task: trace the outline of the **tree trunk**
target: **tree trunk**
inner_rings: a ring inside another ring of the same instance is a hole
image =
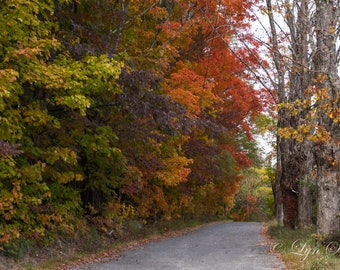
[[[279,222],[282,222],[290,227],[295,228],[297,224],[297,214],[298,204],[295,179],[291,177],[290,173],[291,171],[291,165],[290,161],[293,153],[291,150],[294,143],[293,139],[281,138],[278,134],[277,143],[277,168],[275,188],[276,216]],[[276,71],[276,79],[275,77],[276,84],[274,86],[278,96],[279,103],[288,102],[289,94],[287,91],[285,79],[287,70],[283,61],[282,55],[280,51],[279,36],[276,29],[276,23],[273,14],[272,0],[268,0],[266,1],[268,12],[267,11],[270,27],[270,36],[272,48],[272,57]],[[285,108],[281,108],[279,111],[278,128],[286,128],[290,126],[290,112]]]
[[[305,141],[302,145],[301,153],[304,153],[303,158],[304,156],[303,165],[303,172],[299,181],[299,188],[298,211],[298,224],[299,228],[304,228],[312,226],[312,213],[313,213],[312,209],[313,197],[312,188],[314,184],[313,181],[314,178],[313,171],[314,160],[311,146],[312,142],[310,141]]]
[[[298,169],[294,161],[295,152],[293,150],[296,142],[293,140],[280,137],[278,139],[278,164],[280,164],[280,170],[277,171],[276,185],[277,189],[276,201],[278,205],[277,211],[283,211],[276,214],[284,216],[277,216],[277,219],[281,219],[283,222],[283,224],[292,228],[296,228],[298,219],[298,187],[296,179],[296,173]],[[289,119],[289,111],[284,108],[280,109],[280,119],[278,123],[280,128],[285,128],[290,123],[286,120]]]
[[[335,31],[338,27],[339,15],[338,1],[328,0],[315,0],[316,7],[315,18],[314,18],[316,34],[316,52],[313,60],[315,71],[315,78],[318,89],[326,91],[327,99],[320,99],[318,105],[324,113],[318,115],[319,126],[327,131],[330,135],[330,139],[319,144],[317,155],[317,178],[318,196],[317,229],[320,236],[329,237],[340,232],[340,188],[339,175],[340,148],[339,144],[340,138],[340,127],[339,123],[333,121],[326,109],[331,105],[333,109],[339,107],[339,81],[337,73],[336,35]]]
[[[303,102],[311,99],[311,94],[307,90],[311,84],[311,64],[309,58],[310,49],[309,48],[309,40],[312,30],[309,19],[309,0],[301,0],[291,6],[287,6],[286,11],[286,21],[290,30],[291,40],[292,66],[289,72],[290,85],[289,94],[289,102],[293,104],[297,100]],[[291,158],[294,168],[292,177],[292,181],[296,182],[298,186],[298,227],[302,228],[312,225],[312,208],[311,173],[313,165],[313,160],[312,149],[313,143],[305,139],[302,141],[294,141]],[[309,120],[306,120],[309,112],[309,108],[300,108],[300,112],[291,116],[290,124],[295,130],[299,130],[300,126],[303,126]],[[294,9],[295,5],[299,7]]]
[[[273,190],[275,202],[275,216],[279,224],[282,225],[284,224],[283,198],[282,193],[281,181],[278,181],[281,179],[282,171],[281,149],[279,146],[280,146],[280,138],[278,135],[277,140],[277,151],[276,149],[277,155],[277,162],[275,182],[274,185]]]
[[[319,166],[319,172],[320,176],[318,180],[318,201],[317,224],[317,229],[319,234],[324,237],[330,237],[334,235],[339,234],[340,226],[340,221],[339,217],[340,209],[339,193],[340,195],[339,179],[338,181],[339,176],[338,171],[331,169],[326,164]],[[324,153],[327,151],[323,151]]]

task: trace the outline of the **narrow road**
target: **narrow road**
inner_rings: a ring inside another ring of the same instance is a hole
[[[228,222],[208,225],[188,234],[148,244],[129,251],[123,252],[118,260],[113,260],[108,262],[79,266],[73,270],[161,270],[163,269],[176,270],[273,270],[284,269],[284,264],[271,254],[268,253],[268,246],[265,245],[265,240],[261,233],[261,223],[255,223]]]

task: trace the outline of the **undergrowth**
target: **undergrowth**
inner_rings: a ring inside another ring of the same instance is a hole
[[[271,223],[268,227],[268,232],[275,242],[271,249],[274,251],[280,253],[282,258],[285,262],[287,269],[292,270],[331,270],[340,269],[340,242],[329,240],[324,240],[318,239],[315,228],[299,229],[294,230],[290,228],[279,225],[275,223]]]
[[[0,249],[0,270],[5,269],[23,269],[27,270],[32,269],[42,269],[47,270],[67,268],[67,265],[76,265],[85,262],[89,262],[94,259],[96,260],[106,256],[118,256],[119,251],[144,242],[167,237],[185,232],[201,225],[212,222],[226,220],[219,218],[214,219],[181,219],[165,221],[160,221],[150,224],[143,224],[137,221],[129,221],[116,230],[105,234],[101,233],[93,227],[91,227],[75,236],[60,236],[51,243],[34,243],[24,239],[18,239],[11,243],[1,251]],[[6,264],[1,264],[6,259]]]

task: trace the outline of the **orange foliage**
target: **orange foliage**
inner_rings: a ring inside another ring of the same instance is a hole
[[[180,62],[178,65],[178,71],[171,74],[171,78],[166,81],[164,91],[187,109],[188,113],[198,116],[200,112],[206,108],[210,107],[218,101],[219,101],[218,97],[213,93],[214,82],[208,80]]]

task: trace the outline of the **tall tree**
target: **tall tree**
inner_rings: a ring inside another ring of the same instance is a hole
[[[340,16],[339,6],[340,2],[335,0],[315,0],[315,13],[314,18],[316,41],[316,50],[313,59],[315,72],[314,79],[316,83],[315,87],[324,94],[324,98],[320,97],[318,101],[318,107],[321,113],[318,114],[318,125],[322,128],[329,134],[329,138],[324,140],[317,148],[317,157],[318,175],[317,179],[318,193],[318,206],[317,225],[318,231],[321,235],[330,236],[339,233],[340,227],[340,152],[339,144],[340,136],[340,126],[337,118],[332,117],[339,112],[340,80],[338,74],[338,68],[339,60],[337,48],[337,43],[339,38]]]
[[[278,114],[278,131],[296,129],[306,121],[306,115],[309,108],[299,109],[293,112],[287,104],[291,104],[298,100],[303,103],[308,101],[310,97],[307,90],[311,82],[310,68],[311,64],[309,53],[310,51],[310,42],[311,28],[308,23],[309,1],[283,1],[274,5],[268,0],[266,2],[270,28],[269,34],[271,42],[270,46],[271,53],[276,72],[273,86],[277,94],[279,104],[281,104]],[[286,136],[279,135],[277,139],[277,172],[275,188],[276,202],[276,214],[279,220],[293,228],[297,226],[307,226],[311,224],[311,190],[309,189],[310,173],[312,164],[311,143],[302,137],[295,137],[290,134]],[[280,45],[282,42],[290,46],[288,52]],[[282,16],[280,22],[275,17],[275,13]]]
[[[337,72],[338,58],[337,49],[339,13],[336,8],[338,1],[309,1],[301,0],[276,2],[275,6],[271,0],[266,1],[270,27],[270,36],[272,43],[272,56],[277,75],[274,86],[278,95],[278,103],[280,104],[278,124],[279,132],[277,149],[278,165],[276,185],[277,216],[282,219],[284,223],[292,227],[299,226],[307,226],[311,224],[312,186],[317,186],[317,202],[318,206],[317,215],[318,232],[322,235],[334,234],[339,227],[339,200],[337,156],[337,144],[338,138],[337,115],[338,79]],[[280,44],[280,37],[282,42],[289,45],[289,54]],[[274,14],[283,15],[281,20],[274,19]]]

